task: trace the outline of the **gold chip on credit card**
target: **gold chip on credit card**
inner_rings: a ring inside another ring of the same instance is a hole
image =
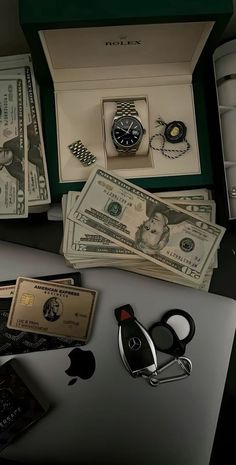
[[[97,296],[97,292],[93,290],[52,282],[28,278],[20,277],[16,280],[15,291],[10,310],[7,326],[8,328],[22,331],[46,334],[47,335],[68,337],[82,341],[87,342],[90,334]]]

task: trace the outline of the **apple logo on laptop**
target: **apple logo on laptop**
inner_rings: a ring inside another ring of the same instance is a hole
[[[68,385],[74,385],[78,378],[84,379],[88,379],[94,375],[96,363],[95,362],[95,358],[92,352],[80,349],[81,348],[75,347],[68,355],[71,363],[69,368],[64,372],[69,376],[73,378],[68,382]]]

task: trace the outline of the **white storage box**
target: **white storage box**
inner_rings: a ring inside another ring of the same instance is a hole
[[[219,114],[221,133],[223,160],[224,158],[224,173],[226,185],[229,216],[229,220],[236,219],[236,139],[235,135],[236,121],[236,40],[232,40],[224,44],[217,48],[214,54],[215,77],[217,89]]]

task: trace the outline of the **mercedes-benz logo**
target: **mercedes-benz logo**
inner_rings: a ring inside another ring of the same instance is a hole
[[[129,339],[128,344],[130,349],[136,351],[140,349],[142,344],[141,340],[137,337],[133,337]]]

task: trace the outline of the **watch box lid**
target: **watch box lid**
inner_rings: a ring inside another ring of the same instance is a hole
[[[121,0],[115,3],[108,0],[104,0],[100,2],[92,0],[88,3],[81,0],[50,0],[50,3],[46,0],[19,0],[19,10],[20,22],[25,33],[31,49],[34,64],[37,77],[39,81],[50,82],[51,78],[43,50],[40,41],[38,31],[43,30],[71,28],[88,28],[108,26],[164,23],[207,22],[211,21],[215,23],[213,29],[211,36],[211,40],[207,42],[207,47],[213,50],[216,46],[220,36],[233,11],[232,0],[200,0],[197,2],[190,2],[186,0],[170,0],[167,2],[158,2],[155,0],[148,0],[145,2],[137,2],[137,0]],[[162,49],[165,48],[165,42],[161,41],[158,48]],[[175,54],[177,51],[175,45],[174,47]]]
[[[56,90],[60,90],[62,85],[69,89],[74,88],[76,82],[85,81],[87,87],[89,82],[92,88],[97,88],[97,81],[128,80],[138,78],[144,80],[148,78],[154,78],[153,85],[158,77],[166,80],[170,75],[172,80],[176,77],[186,76],[185,82],[191,82],[191,76],[213,26],[214,21],[204,21],[200,22],[189,22],[152,24],[121,25],[100,27],[66,28],[49,29],[38,31]]]

